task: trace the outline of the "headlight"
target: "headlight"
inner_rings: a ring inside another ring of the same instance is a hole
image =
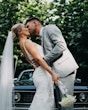
[[[88,100],[88,94],[86,93],[80,93],[79,98],[80,101],[83,102],[87,102]]]
[[[21,97],[20,93],[16,93],[15,92],[14,97],[15,102],[19,102],[21,98]]]

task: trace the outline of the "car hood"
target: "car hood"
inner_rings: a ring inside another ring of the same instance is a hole
[[[88,86],[74,86],[74,90],[81,90],[88,91]]]
[[[34,85],[33,81],[15,81],[14,84],[14,86],[29,86],[27,85],[32,86]]]

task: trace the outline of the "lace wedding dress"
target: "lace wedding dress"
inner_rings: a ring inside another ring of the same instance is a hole
[[[30,107],[29,106],[29,110],[54,110],[54,103],[55,105],[54,101],[54,97],[53,84],[52,78],[50,74],[40,66],[36,68],[33,74],[33,81],[36,88],[36,92]],[[39,45],[37,45],[38,52],[43,58],[43,54],[42,47]],[[24,46],[24,48],[28,56],[32,61],[33,59],[33,58],[28,52]]]

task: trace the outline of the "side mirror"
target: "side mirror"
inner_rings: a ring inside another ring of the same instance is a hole
[[[17,78],[14,78],[14,81],[17,81]]]
[[[75,79],[75,83],[81,83],[81,79],[77,78]]]

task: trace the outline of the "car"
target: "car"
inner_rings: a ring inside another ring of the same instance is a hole
[[[28,110],[29,107],[33,99],[36,89],[34,85],[32,76],[33,76],[34,69],[28,69],[23,71],[19,74],[18,78],[15,78],[14,81],[13,96],[13,109],[22,110],[20,109],[24,110]],[[81,83],[82,85],[81,79],[76,79],[75,82],[74,91],[74,95],[75,95],[77,100],[74,105],[74,110],[82,110],[83,107],[83,110],[88,110],[88,86],[82,86]],[[54,86],[54,90],[55,100],[56,106],[55,110],[57,109],[57,105],[58,101],[57,103],[56,92],[55,94],[56,90]]]
[[[19,78],[15,78],[14,81],[13,96],[13,109],[18,109],[19,108],[19,110],[20,110],[20,108],[24,108],[24,110],[25,110],[30,106],[31,102],[33,99],[33,97],[35,93],[36,88],[35,88],[32,77],[34,70],[35,69],[29,69],[22,71],[18,77]]]
[[[88,84],[86,83],[84,84],[80,81],[82,80],[76,79],[79,81],[75,82],[74,89],[74,95],[75,95],[77,100],[74,105],[74,109],[77,110],[88,110]]]

